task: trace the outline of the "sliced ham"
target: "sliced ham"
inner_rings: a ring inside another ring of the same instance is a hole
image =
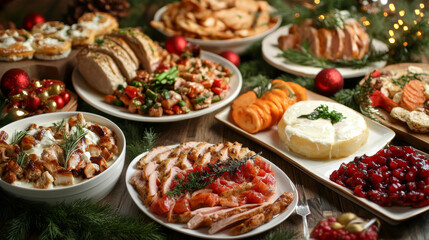
[[[250,152],[251,152],[246,146],[245,148],[241,148],[239,153],[238,155],[238,159],[240,159],[240,160],[247,156],[249,153]],[[253,150],[252,152],[254,153]]]
[[[359,50],[356,41],[356,34],[351,26],[347,25],[344,26],[345,40],[345,48],[343,58],[347,60],[356,59],[357,59],[359,55]]]
[[[275,215],[279,214],[285,211],[292,202],[294,198],[294,194],[292,193],[286,192],[279,197],[274,203],[269,206],[265,207],[264,211],[251,217],[242,223],[230,229],[230,233],[233,235],[237,235],[245,233],[260,226],[265,223],[271,221]]]
[[[143,172],[144,179],[149,179],[149,177],[156,169],[158,165],[156,162],[151,162],[147,163],[147,164],[143,166],[142,172]]]
[[[137,167],[138,169],[142,169],[144,165],[150,162],[159,154],[170,150],[170,149],[164,146],[160,146],[158,147],[152,148],[148,153],[137,162]]]
[[[210,161],[212,157],[212,156],[211,152],[208,152],[204,153],[204,155],[200,157],[194,162],[194,166],[196,166],[200,165],[200,166],[204,165],[208,163],[210,163]]]
[[[154,200],[158,199],[158,187],[157,183],[158,179],[158,172],[156,171],[150,175],[148,180],[148,184],[145,202],[146,206],[150,206]]]
[[[237,142],[233,142],[235,143],[230,144],[228,150],[229,157],[233,158],[231,159],[237,158],[242,146],[243,145]]]
[[[181,172],[181,169],[177,168],[178,167],[173,167],[168,175],[165,177],[164,178],[161,184],[161,188],[160,189],[164,196],[165,193],[166,195],[169,190],[170,190],[172,182],[174,178],[177,174],[177,173]]]
[[[201,142],[190,141],[192,142],[186,142],[181,144],[173,150],[169,156],[170,157],[178,157],[180,154],[181,153],[187,150],[189,150],[197,146]]]
[[[288,35],[283,35],[278,38],[278,46],[281,50],[292,49],[296,48],[299,43],[300,40],[299,35],[295,34],[290,34]]]
[[[290,203],[294,200],[294,194],[289,192],[284,192],[273,204],[265,203],[260,206],[245,212],[239,214],[235,214],[230,217],[224,218],[217,222],[212,225],[208,232],[209,234],[213,234],[219,232],[219,231],[240,221],[249,219],[259,214],[263,213],[267,219],[271,220],[273,216],[285,210]],[[260,220],[259,222],[260,224],[256,226],[248,226],[244,225],[244,226],[239,225],[235,228],[233,228],[233,232],[240,234],[240,230],[244,232],[245,228],[248,231],[258,226],[265,222],[265,217],[261,224]]]
[[[333,31],[325,28],[322,28],[318,30],[318,34],[320,42],[321,53],[324,59],[330,59],[332,54],[331,53],[332,35]]]
[[[308,26],[303,26],[298,28],[298,33],[300,37],[300,42],[301,46],[304,42],[308,42],[310,46],[310,52],[314,54],[316,57],[320,58],[321,56],[320,47],[320,43],[317,31],[314,27]]]
[[[363,26],[362,26],[354,19],[349,19],[347,22],[353,29],[356,34],[357,39],[358,37],[357,45],[358,43],[359,52],[358,59],[361,59],[368,53],[370,45],[370,40],[369,36],[366,32]]]
[[[192,164],[188,159],[188,154],[190,151],[191,150],[187,150],[183,152],[182,152],[179,157],[175,165],[184,170],[187,169],[192,168]]]
[[[134,186],[135,190],[136,189],[140,196],[142,196],[146,193],[146,182],[144,176],[144,174],[142,170],[137,170],[134,174],[132,178],[130,180],[130,184]],[[143,200],[144,198],[142,197],[142,198]]]
[[[207,226],[211,226],[214,223],[224,218],[226,218],[235,214],[241,213],[250,209],[251,209],[261,205],[258,204],[248,204],[237,207],[231,208],[225,208],[217,210],[219,211],[209,212],[200,212],[193,217],[187,222],[186,227],[190,229],[195,229],[201,227]]]
[[[214,207],[210,207],[202,208],[189,212],[188,212],[181,214],[172,214],[171,219],[170,217],[169,222],[182,223],[186,223],[190,221],[193,217],[199,214],[209,214],[226,208],[222,207],[223,206],[216,206]]]
[[[175,166],[176,163],[178,159],[178,157],[168,157],[158,165],[157,169],[159,172],[161,176],[168,175],[173,166]]]
[[[342,57],[344,53],[344,45],[345,35],[343,30],[338,28],[336,28],[333,32],[331,48],[331,60],[335,60],[341,58],[343,58]]]

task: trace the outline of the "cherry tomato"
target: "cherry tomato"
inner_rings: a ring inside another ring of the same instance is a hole
[[[60,96],[56,95],[58,96],[54,96],[50,98],[55,101],[57,105],[57,109],[59,109],[63,108],[65,104],[64,99]]]
[[[64,91],[61,93],[61,97],[65,100],[64,101],[66,105],[70,100],[70,94],[68,92]]]
[[[173,111],[176,113],[174,114],[183,114],[184,113],[180,106],[176,105],[173,107]]]
[[[171,109],[166,109],[164,108],[163,110],[165,114],[169,115],[173,115],[176,113]]]
[[[372,77],[375,78],[380,76],[381,74],[382,73],[378,71],[374,71],[372,74]]]

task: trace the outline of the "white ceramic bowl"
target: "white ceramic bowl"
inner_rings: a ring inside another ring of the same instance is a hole
[[[232,50],[238,54],[242,53],[255,42],[263,38],[274,31],[280,26],[281,22],[281,18],[279,16],[277,23],[270,29],[260,34],[245,38],[238,39],[224,40],[206,40],[191,38],[186,38],[188,42],[192,43],[197,44],[204,50],[210,51],[218,54],[226,50]],[[162,14],[167,10],[167,6],[164,6],[157,11],[154,16],[154,21],[161,21]],[[161,33],[168,37],[172,36],[171,35],[162,30],[157,28]]]
[[[106,170],[95,177],[74,185],[50,189],[38,189],[26,188],[10,184],[0,179],[0,187],[10,194],[23,199],[52,204],[63,201],[70,202],[80,199],[89,198],[97,201],[103,198],[113,189],[121,174],[124,165],[126,141],[123,133],[117,125],[108,119],[95,114],[82,112],[86,120],[95,123],[105,126],[112,130],[115,136],[119,150],[118,157]],[[27,127],[32,123],[40,124],[57,122],[64,118],[69,118],[79,113],[77,112],[58,112],[39,115],[23,119],[9,124],[0,129],[8,133],[10,138],[16,130],[21,130]]]

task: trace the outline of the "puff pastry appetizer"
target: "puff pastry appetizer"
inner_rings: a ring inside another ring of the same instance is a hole
[[[32,45],[34,38],[30,33],[25,30],[6,29],[8,30],[0,30],[0,61],[18,61],[24,59],[32,59],[33,55],[35,51],[32,47]]]
[[[36,50],[35,54],[35,58],[45,60],[56,60],[65,58],[69,56],[71,49],[72,44],[70,39],[64,39],[52,37],[47,37],[40,34],[35,34],[34,46]]]
[[[74,47],[76,47],[85,46],[93,43],[95,39],[95,34],[94,30],[85,25],[79,24],[73,24],[67,32],[67,34],[71,39],[73,48]]]
[[[120,29],[113,31],[111,35],[119,37],[125,40],[132,49],[136,54],[140,62],[145,70],[151,73],[155,71],[159,65],[163,58],[166,54],[165,50],[163,49],[155,42],[146,35],[137,29],[133,28],[123,28],[125,29]]]
[[[114,61],[120,70],[124,77],[128,80],[133,79],[136,75],[136,70],[138,69],[138,65],[133,61],[125,50],[116,42],[111,39],[107,38],[98,38],[94,44],[90,46],[90,50],[103,53],[109,55]]]
[[[68,39],[69,37],[66,32],[70,29],[70,26],[58,21],[49,21],[47,22],[39,23],[32,27],[32,35],[37,34],[39,33],[46,37],[53,37],[57,39]]]
[[[114,30],[118,28],[118,23],[116,19],[111,15],[107,13],[101,12],[90,12],[83,15],[78,19],[78,23],[86,26],[93,30],[94,30],[96,36],[104,35],[108,34]]]
[[[78,55],[78,69],[79,71],[90,85],[95,89],[104,94],[112,94],[115,89],[121,84],[126,84],[125,79],[116,65],[113,59],[109,55],[84,49]]]

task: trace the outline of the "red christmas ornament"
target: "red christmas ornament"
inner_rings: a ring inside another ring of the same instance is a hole
[[[36,96],[31,96],[33,97],[28,97],[26,100],[26,109],[32,112],[37,110],[39,107],[41,103],[41,99],[40,98]]]
[[[14,90],[21,92],[20,91],[20,89],[24,89],[28,87],[30,83],[30,79],[26,72],[21,69],[14,68],[16,69],[11,69],[4,73],[0,81],[0,88],[2,92],[5,96],[10,95],[8,94]]]
[[[170,53],[173,53],[179,55],[184,51],[187,44],[187,42],[185,38],[181,36],[177,35],[170,37],[166,42],[165,46],[166,50]]]
[[[327,96],[331,96],[342,89],[344,85],[344,80],[340,72],[335,69],[331,68],[327,68],[325,69],[324,69],[318,73],[314,80],[314,84],[317,91],[323,95]]]
[[[238,67],[240,64],[240,58],[238,54],[233,51],[229,50],[227,50],[220,53],[220,57],[221,56],[225,58]]]
[[[23,22],[23,28],[25,28],[27,30],[31,30],[33,26],[37,24],[38,23],[44,22],[46,21],[44,17],[44,16],[39,13],[29,13],[25,18]]]
[[[50,98],[56,102],[56,106],[58,110],[59,109],[63,108],[65,104],[64,99],[60,96],[56,95],[58,96],[52,96],[54,97]]]
[[[66,105],[70,100],[70,94],[67,92],[65,91],[61,93],[61,97],[65,100],[64,101]]]

